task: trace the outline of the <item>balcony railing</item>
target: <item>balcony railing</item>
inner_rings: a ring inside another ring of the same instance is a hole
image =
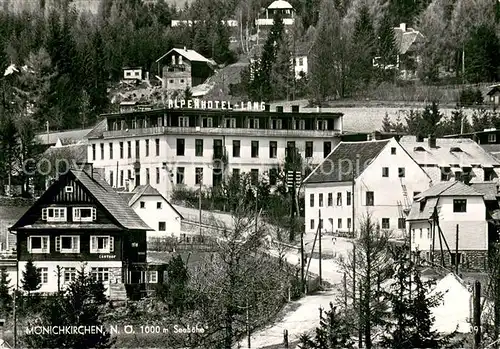
[[[269,129],[234,128],[217,128],[195,127],[153,127],[149,128],[129,129],[128,130],[108,131],[104,132],[104,138],[123,138],[143,136],[149,136],[166,134],[183,135],[222,135],[241,136],[286,137],[299,137],[309,138],[332,137],[341,134],[341,130],[291,130]]]

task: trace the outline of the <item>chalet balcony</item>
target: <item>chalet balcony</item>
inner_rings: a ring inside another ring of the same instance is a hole
[[[239,136],[279,137],[299,137],[310,138],[333,137],[341,134],[341,130],[295,130],[273,129],[232,128],[218,128],[214,127],[210,128],[202,127],[164,127],[155,127],[134,129],[111,131],[104,132],[104,139],[124,138],[144,136],[165,135],[171,134],[176,135],[195,135],[220,136],[224,135]]]
[[[260,18],[255,20],[255,24],[259,26],[272,26],[274,22],[274,19],[272,18]],[[294,23],[294,18],[282,18],[284,25],[293,25]]]

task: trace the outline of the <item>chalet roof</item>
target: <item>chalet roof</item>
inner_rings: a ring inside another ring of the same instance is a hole
[[[168,55],[173,51],[181,55],[186,59],[190,61],[204,62],[210,64],[211,64],[210,60],[204,57],[204,56],[193,50],[184,48],[185,49],[177,48],[173,48],[165,54],[155,61],[158,62],[162,60],[162,59]]]
[[[292,5],[286,1],[282,0],[276,0],[268,6],[268,9],[293,9]]]
[[[93,130],[93,128],[86,128],[84,129],[78,129],[62,131],[53,132],[49,132],[49,134],[45,133],[39,133],[36,137],[38,141],[42,144],[47,145],[51,145],[56,144],[59,139],[64,145],[68,144],[75,143],[84,139],[89,132]]]
[[[352,142],[340,142],[322,163],[316,167],[310,175],[305,179],[304,183],[312,183],[335,182],[352,181],[352,175],[353,169],[357,172],[355,177],[357,178],[379,154],[382,150],[391,140],[382,140],[380,141]],[[354,169],[353,164],[359,164],[359,167]]]
[[[86,136],[87,139],[96,139],[101,138],[103,137],[103,133],[106,131],[107,127],[107,121],[105,117],[104,119],[99,122]]]
[[[487,201],[497,201],[497,197],[500,196],[498,192],[497,183],[493,182],[484,182],[482,183],[473,183],[472,182],[471,187],[478,192],[484,195],[484,200]]]
[[[155,188],[153,187],[149,184],[145,185],[143,185],[135,187],[131,194],[134,194],[128,198],[128,203],[130,207],[142,197],[145,196],[150,196],[161,197],[181,218],[183,218],[179,211]]]
[[[408,52],[413,44],[420,40],[424,39],[424,36],[418,31],[411,28],[407,28],[405,32],[401,27],[395,27],[394,30],[395,42],[398,49],[399,54],[404,54]]]

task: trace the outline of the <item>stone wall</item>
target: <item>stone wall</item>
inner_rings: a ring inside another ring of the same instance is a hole
[[[462,254],[462,260],[459,266],[459,271],[468,271],[485,272],[487,269],[488,251],[482,250],[458,250]],[[450,253],[447,251],[443,252],[444,257],[445,267],[449,269],[455,269],[454,265],[452,265],[452,261]],[[440,251],[434,251],[434,263],[442,266],[442,256]],[[428,259],[426,252],[421,255],[424,259]],[[463,258],[464,254],[466,258]]]

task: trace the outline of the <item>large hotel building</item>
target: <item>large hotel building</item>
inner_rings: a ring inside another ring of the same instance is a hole
[[[340,140],[343,124],[342,113],[300,112],[298,106],[292,106],[291,111],[279,106],[271,112],[269,105],[261,103],[246,103],[232,105],[228,102],[170,101],[165,109],[123,112],[104,115],[105,119],[88,134],[88,158],[95,168],[104,170],[105,179],[114,187],[131,190],[137,185],[149,184],[168,196],[177,185],[184,185],[191,188],[199,186],[201,178],[203,186],[213,186],[221,182],[225,176],[234,173],[250,173],[256,177],[266,176],[272,185],[275,180],[277,171],[284,163],[287,148],[296,148],[308,164],[316,165],[330,153]]]

